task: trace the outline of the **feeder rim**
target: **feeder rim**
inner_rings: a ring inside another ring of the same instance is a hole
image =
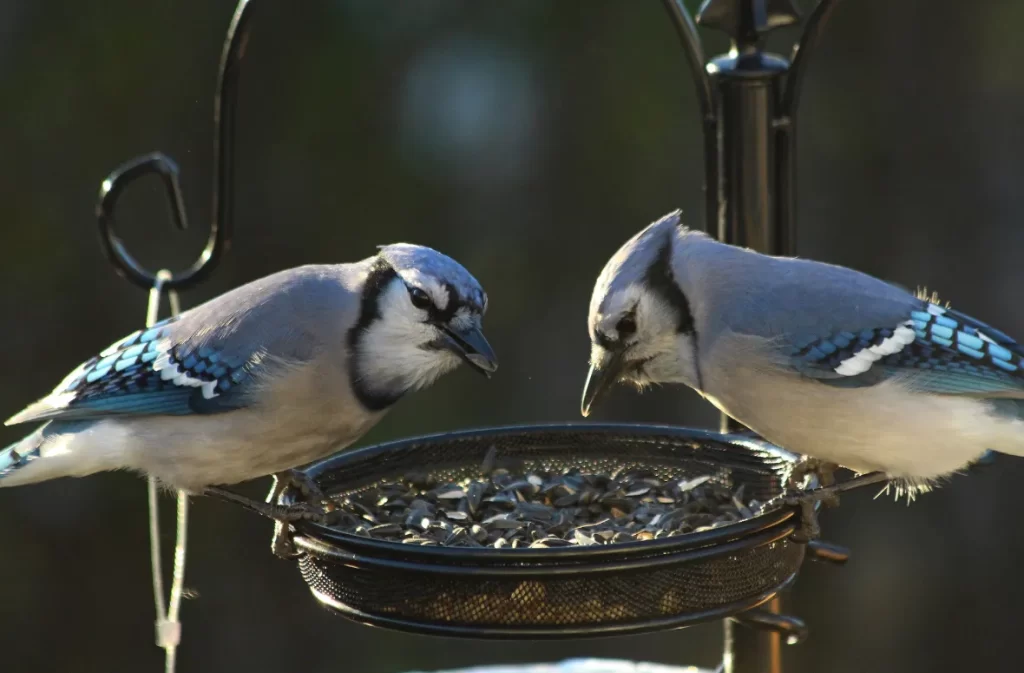
[[[738,434],[727,434],[706,429],[666,424],[563,422],[558,423],[521,424],[464,429],[440,432],[392,440],[358,449],[341,451],[311,464],[301,471],[315,479],[324,472],[333,470],[350,461],[418,444],[435,442],[441,440],[462,440],[501,436],[516,433],[552,432],[556,434],[578,431],[593,431],[604,434],[623,433],[640,431],[648,435],[656,433],[691,440],[701,440],[756,449],[793,464],[801,457],[767,441]]]
[[[602,545],[525,549],[510,549],[418,546],[352,535],[309,521],[295,522],[293,540],[311,552],[345,558],[346,551],[358,558],[375,558],[386,564],[386,559],[434,564],[464,562],[463,573],[476,565],[498,566],[516,563],[561,563],[580,572],[582,562],[631,557],[636,561],[649,557],[723,546],[733,542],[742,542],[741,549],[760,545],[758,534],[770,531],[779,539],[792,533],[796,528],[797,507],[781,505],[755,516],[709,530],[653,540]],[[476,440],[517,434],[548,433],[555,435],[572,432],[591,431],[599,434],[636,433],[688,441],[701,441],[750,448],[793,464],[799,456],[759,440],[682,426],[623,423],[562,423],[558,424],[516,425],[454,431],[396,440],[334,455],[309,466],[303,472],[315,480],[327,472],[343,469],[348,464],[371,460],[389,452],[440,441]],[[280,504],[293,504],[298,490],[289,487],[279,497]],[[768,464],[751,460],[750,468],[774,472]]]
[[[474,549],[469,551],[495,551],[504,556],[498,560],[493,553],[487,561],[503,562],[496,566],[489,563],[475,566],[459,565],[425,564],[412,559],[413,554],[396,556],[406,558],[388,558],[362,555],[337,548],[324,541],[306,536],[297,536],[292,540],[300,551],[357,568],[366,567],[437,574],[449,574],[464,577],[524,577],[537,576],[546,578],[557,575],[592,575],[679,565],[684,563],[707,561],[723,556],[772,544],[789,537],[796,529],[795,521],[783,526],[784,521],[792,518],[793,512],[786,512],[787,516],[782,521],[748,536],[713,545],[688,548],[649,549],[650,542],[622,543],[621,547],[632,546],[631,551],[644,553],[634,558],[606,561],[607,554],[575,554],[596,562],[553,565],[535,563],[553,556],[533,555],[527,558],[517,552],[535,551],[546,552],[570,549],[588,551],[594,547],[567,547],[534,550]],[[390,543],[391,548],[397,546],[401,550],[409,549],[409,545]],[[439,548],[463,552],[463,548]],[[531,563],[514,563],[520,559]],[[603,546],[599,549],[606,549],[615,545]],[[637,550],[637,545],[649,547]],[[411,547],[416,550],[425,548]]]

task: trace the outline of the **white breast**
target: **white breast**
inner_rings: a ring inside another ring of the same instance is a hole
[[[750,366],[750,362],[765,361],[748,358],[730,358],[731,366],[709,367],[705,377],[710,402],[771,441],[791,451],[833,462],[858,472],[883,471],[891,476],[917,480],[929,480],[955,473],[989,449],[1024,456],[1024,422],[990,415],[990,404],[981,399],[964,396],[912,393],[898,379],[862,388],[835,387],[775,368]]]
[[[155,417],[117,422],[127,431],[131,445],[127,447],[129,465],[177,486],[192,489],[207,485],[238,483],[313,462],[355,442],[383,417],[385,412],[369,412],[355,399],[344,371],[326,360],[295,368],[283,376],[279,376],[257,397],[258,402],[251,408],[219,414],[178,417]]]

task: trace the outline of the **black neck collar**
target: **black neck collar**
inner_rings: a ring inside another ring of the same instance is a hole
[[[371,411],[383,411],[390,407],[402,397],[405,391],[387,392],[371,390],[362,376],[358,366],[365,336],[369,327],[382,317],[380,310],[380,298],[387,287],[398,275],[394,268],[383,258],[378,258],[373,263],[366,280],[362,294],[359,318],[355,325],[350,329],[347,336],[349,352],[349,374],[351,386],[357,398],[364,407]]]
[[[695,333],[694,320],[688,300],[676,280],[671,265],[672,237],[669,236],[659,250],[656,258],[647,271],[645,278],[645,285],[676,310],[679,317],[676,329],[678,333],[691,335]]]

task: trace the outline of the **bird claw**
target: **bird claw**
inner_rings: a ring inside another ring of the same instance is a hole
[[[319,494],[319,503],[315,499],[311,502],[300,502],[284,505],[277,504],[277,500],[285,488],[302,480],[293,480],[286,474],[276,475],[273,489],[265,502],[260,502],[219,487],[206,487],[204,494],[242,507],[274,521],[275,527],[272,550],[275,554],[283,558],[293,558],[297,552],[289,537],[293,530],[292,524],[302,521],[309,521],[323,525],[329,525],[333,517],[329,509],[329,505],[315,484],[309,492]]]
[[[789,477],[789,484],[790,488],[798,489],[802,488],[807,476],[812,474],[817,476],[819,485],[825,487],[836,484],[835,473],[839,468],[837,464],[808,456],[804,456],[795,465]]]
[[[276,502],[284,491],[291,487],[297,489],[305,500],[322,502],[327,499],[315,481],[305,473],[294,469],[274,474],[274,485],[267,499],[268,503]]]
[[[278,506],[278,516],[273,516],[275,525],[272,541],[272,553],[280,558],[287,559],[293,558],[299,554],[291,537],[294,530],[292,523],[306,520],[324,524],[328,522],[329,516],[327,512],[310,503],[303,502],[285,506]]]
[[[307,520],[324,525],[329,524],[331,518],[329,509],[325,506],[329,501],[314,480],[304,473],[297,470],[288,470],[273,475],[274,483],[271,491],[267,498],[267,503],[279,508],[280,516],[275,517],[275,527],[272,542],[272,553],[280,558],[287,559],[293,558],[299,554],[290,536],[294,529],[291,523],[298,521]],[[305,501],[286,506],[275,505],[279,498],[287,488],[294,488],[298,490]]]
[[[327,512],[323,507],[306,502],[300,502],[285,506],[277,506],[275,513],[270,517],[282,523],[293,523],[301,521],[310,521],[315,523],[324,524],[327,522]]]
[[[835,482],[833,475],[825,478],[830,481],[828,485],[806,490],[802,490],[782,497],[782,505],[800,508],[801,522],[801,528],[794,534],[794,538],[800,541],[808,541],[816,538],[820,534],[815,507],[818,502],[830,507],[839,505],[839,493],[863,486],[888,481],[888,476],[880,471],[860,475],[840,483]]]
[[[291,536],[293,530],[291,526],[281,521],[274,521],[274,533],[272,539],[271,550],[274,555],[285,560],[291,559],[299,555]]]
[[[837,491],[828,491],[828,489],[836,484],[835,473],[839,468],[837,464],[806,456],[792,469],[788,483],[789,488],[806,493],[825,490],[821,495],[816,496],[815,501],[820,501],[825,507],[839,507],[839,496]],[[819,488],[812,491],[803,490],[807,476],[814,474],[817,478]]]
[[[783,506],[797,508],[799,512],[800,524],[791,536],[794,541],[800,543],[807,543],[819,537],[821,533],[816,506],[819,501],[813,494],[813,490],[780,497]]]
[[[804,500],[799,503],[800,513],[800,527],[792,535],[794,541],[801,543],[807,543],[820,537],[821,531],[817,516],[817,512],[815,508],[815,502],[812,500]]]

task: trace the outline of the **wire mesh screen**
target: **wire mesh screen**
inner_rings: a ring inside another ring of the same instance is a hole
[[[301,574],[316,596],[327,605],[363,621],[416,630],[480,636],[550,636],[644,630],[708,619],[748,608],[765,599],[794,576],[803,558],[804,546],[788,540],[796,521],[790,509],[770,509],[761,515],[707,531],[643,542],[549,549],[518,549],[419,547],[349,535],[312,524],[299,524],[296,538]],[[563,426],[472,431],[403,441],[341,455],[313,466],[309,472],[325,491],[335,496],[356,494],[412,472],[425,473],[440,483],[481,476],[481,464],[493,446],[499,451],[497,465],[511,470],[580,471],[600,475],[641,467],[664,480],[704,477],[732,488],[744,484],[749,495],[765,502],[780,494],[794,457],[768,446],[696,430],[637,426]]]

